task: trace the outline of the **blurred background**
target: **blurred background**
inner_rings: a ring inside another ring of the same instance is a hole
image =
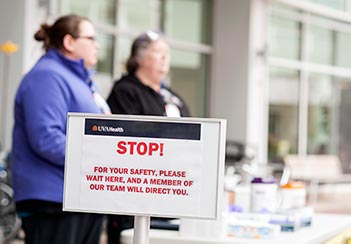
[[[340,160],[340,166],[343,174],[351,172],[351,0],[89,0],[0,0],[0,43],[2,47],[0,55],[0,142],[2,151],[10,151],[13,120],[13,109],[14,95],[23,74],[29,70],[42,53],[41,44],[34,41],[33,36],[42,22],[52,21],[61,14],[76,13],[90,18],[97,28],[100,47],[99,61],[95,78],[103,95],[107,96],[114,81],[124,73],[132,39],[146,29],[162,30],[171,44],[171,71],[167,81],[174,90],[181,94],[189,105],[193,116],[221,118],[227,119],[227,140],[254,146],[254,155],[252,162],[260,164],[283,162],[284,157],[289,154],[304,155],[337,155]],[[8,41],[17,45],[19,50],[7,52],[3,45]]]

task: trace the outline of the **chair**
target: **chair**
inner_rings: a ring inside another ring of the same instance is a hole
[[[291,170],[291,178],[294,180],[300,180],[304,181],[309,184],[308,188],[308,192],[310,197],[310,203],[314,204],[317,202],[319,186],[323,184],[351,183],[351,174],[343,174],[341,164],[338,156],[334,155],[307,155],[303,156],[295,155],[288,155],[284,157],[284,162]]]

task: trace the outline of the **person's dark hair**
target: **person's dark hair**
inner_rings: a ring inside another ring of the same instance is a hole
[[[137,37],[134,41],[132,45],[131,52],[126,64],[126,68],[128,73],[130,74],[134,74],[137,70],[139,66],[138,61],[138,59],[149,46],[154,42],[160,39],[164,39],[164,37],[161,32],[150,30],[146,32],[145,32]]]
[[[65,35],[69,34],[76,39],[79,35],[79,27],[80,23],[84,20],[89,21],[87,18],[72,14],[70,15],[66,15],[61,17],[57,19],[53,25],[49,25],[45,23],[41,25],[40,29],[34,34],[34,39],[38,41],[43,41],[43,47],[46,51],[50,48],[55,48],[63,51],[63,39]]]

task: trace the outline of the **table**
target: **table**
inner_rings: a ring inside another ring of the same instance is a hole
[[[233,238],[225,237],[221,239],[214,239],[195,237],[190,238],[180,236],[178,231],[150,229],[150,244],[197,244],[201,243],[210,244],[243,243],[266,244],[274,244],[289,243],[294,244],[321,243],[330,239],[337,235],[341,232],[351,227],[351,215],[323,214],[315,214],[313,220],[312,226],[301,229],[295,232],[283,232],[273,239],[265,240],[262,239],[258,240],[238,238]],[[133,229],[122,231],[121,236],[121,244],[133,244]]]

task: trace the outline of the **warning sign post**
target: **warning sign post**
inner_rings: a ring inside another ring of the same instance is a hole
[[[222,203],[225,141],[226,127],[225,120],[217,119],[152,117],[146,116],[96,115],[90,114],[68,113],[64,191],[64,210],[68,211],[136,215],[135,234],[138,240],[133,243],[147,243],[148,233],[145,229],[145,225],[149,225],[150,216],[215,219],[220,216]]]

